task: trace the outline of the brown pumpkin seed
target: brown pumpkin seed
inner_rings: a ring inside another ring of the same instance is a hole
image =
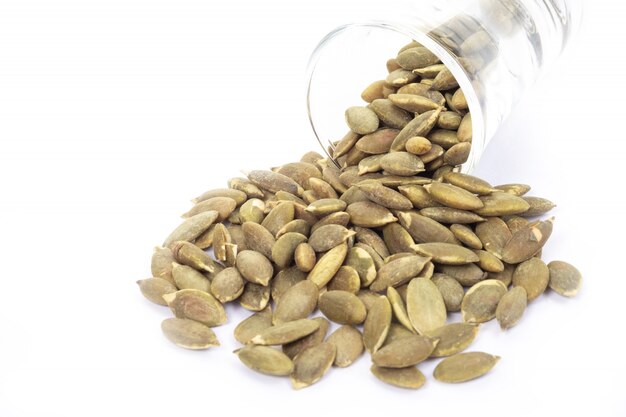
[[[379,80],[374,82],[364,89],[361,94],[361,98],[365,101],[369,103],[377,99],[383,98],[383,88],[385,84],[385,80]]]

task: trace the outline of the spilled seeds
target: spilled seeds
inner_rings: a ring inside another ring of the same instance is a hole
[[[227,188],[211,189],[197,196],[181,222],[153,252],[150,268],[152,276],[137,282],[142,295],[153,303],[169,307],[174,317],[162,322],[162,332],[172,343],[187,349],[209,349],[220,344],[212,328],[227,323],[226,305],[238,305],[252,313],[234,328],[234,339],[244,346],[234,352],[245,366],[262,374],[289,377],[294,389],[309,387],[337,370],[359,361],[365,350],[372,360],[371,373],[380,381],[400,388],[419,389],[427,379],[418,368],[423,361],[439,360],[433,378],[446,383],[464,382],[487,374],[500,358],[483,352],[464,352],[480,334],[479,328],[497,323],[504,330],[523,325],[524,312],[547,290],[569,298],[581,291],[582,275],[574,266],[562,261],[543,262],[542,251],[553,231],[554,218],[539,219],[556,206],[548,199],[528,195],[531,186],[520,183],[494,185],[481,178],[456,171],[471,154],[472,124],[468,101],[452,74],[430,51],[413,41],[388,62],[388,76],[369,85],[360,95],[367,104],[348,108],[344,115],[349,132],[329,147],[330,159],[311,151],[297,161],[269,169],[254,170],[227,181]]]

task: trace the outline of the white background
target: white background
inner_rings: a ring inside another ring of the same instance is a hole
[[[503,358],[489,376],[457,387],[439,383],[430,377],[434,364],[420,366],[429,379],[421,391],[405,391],[385,386],[369,374],[369,358],[365,355],[351,369],[332,369],[321,383],[296,393],[287,380],[256,375],[242,366],[234,355],[233,327],[245,314],[229,307],[230,323],[216,330],[223,347],[194,353],[173,346],[161,335],[160,322],[170,314],[142,298],[134,281],[148,276],[151,251],[179,221],[178,215],[189,207],[189,199],[209,188],[222,186],[241,169],[264,168],[286,162],[316,147],[304,109],[304,75],[308,56],[320,38],[337,25],[348,22],[359,1],[280,1],[0,0],[0,416],[100,416],[123,415],[182,416],[224,413],[321,415],[345,410],[358,415],[582,415],[625,416],[623,322],[626,292],[623,243],[626,202],[623,183],[626,152],[624,129],[626,6],[620,2],[589,1],[581,33],[557,64],[528,94],[488,148],[477,171],[493,183],[526,182],[533,185],[535,194],[557,201],[555,231],[543,258],[570,260],[584,273],[584,285],[579,297],[569,300],[550,294],[532,303],[519,326],[503,334],[493,322],[484,326],[472,349],[498,354]]]

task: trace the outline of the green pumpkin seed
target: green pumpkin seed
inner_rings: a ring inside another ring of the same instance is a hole
[[[390,72],[385,80],[387,85],[393,87],[400,87],[414,81],[419,77],[411,71],[401,68]]]
[[[413,239],[406,229],[397,223],[391,223],[383,227],[383,238],[387,246],[392,254],[407,253],[412,253],[411,246],[415,244]]]
[[[481,323],[492,320],[495,316],[498,304],[503,295],[507,292],[507,288],[502,282],[497,280],[488,279],[480,282],[471,287],[464,296],[461,306],[462,317],[465,322],[472,323]]]
[[[294,366],[292,360],[283,353],[273,348],[265,346],[248,346],[234,351],[242,363],[252,370],[268,375],[275,376],[284,376],[289,375],[293,372]]]
[[[241,222],[252,222],[260,224],[263,220],[265,216],[266,205],[264,201],[257,198],[252,199],[248,200],[240,207],[239,214]]]
[[[342,325],[328,337],[327,342],[335,346],[336,350],[336,354],[333,365],[342,368],[348,367],[360,357],[364,349],[363,338],[359,330],[352,326],[348,325]]]
[[[482,195],[488,195],[492,193],[495,189],[487,182],[477,177],[466,174],[455,172],[449,172],[444,175],[444,180],[451,184],[466,190],[471,193]]]
[[[479,258],[474,252],[464,247],[458,245],[447,243],[436,242],[432,243],[424,243],[411,246],[418,254],[425,256],[431,257],[434,262],[442,264],[455,265],[460,265],[474,262],[478,262]]]
[[[400,294],[396,289],[392,287],[387,287],[387,299],[388,299],[394,315],[398,322],[404,326],[413,333],[413,327],[411,323],[406,309],[405,304]]]
[[[516,232],[507,242],[502,251],[502,261],[512,264],[519,263],[529,259],[540,251],[551,235],[553,227],[553,218],[546,221],[542,221],[529,224],[528,226]]]
[[[355,227],[356,234],[356,238],[357,242],[366,244],[367,245],[374,249],[377,254],[381,257],[385,258],[389,256],[390,254],[382,238],[374,231],[370,229],[366,228],[359,227]]]
[[[376,277],[377,272],[374,262],[370,254],[362,248],[354,247],[349,250],[345,260],[345,265],[354,269],[360,278],[361,286],[368,287]]]
[[[141,292],[144,296],[146,298],[154,303],[161,305],[167,305],[166,301],[163,298],[164,295],[176,292],[177,288],[169,281],[164,279],[154,277],[156,278],[151,278],[137,281]]]
[[[291,268],[286,268],[278,272],[274,278],[270,281],[271,289],[271,297],[276,303],[280,299],[285,292],[294,285],[306,279],[307,275],[295,267],[289,267]]]
[[[416,255],[412,255],[396,259],[384,265],[378,270],[376,278],[369,287],[373,291],[377,292],[384,291],[389,287],[397,287],[406,283],[413,278],[416,277],[430,259],[430,257],[424,257]]]
[[[445,153],[443,157],[444,163],[453,166],[461,165],[467,161],[469,157],[472,145],[468,142],[462,142],[454,145],[449,148]]]
[[[174,280],[172,273],[173,264],[175,260],[171,249],[166,247],[154,247],[153,254],[151,260],[151,272],[153,277],[165,279],[174,285]]]
[[[369,228],[376,227],[380,227],[393,222],[397,221],[397,218],[387,209],[373,202],[357,202],[349,205],[346,209],[346,211],[350,216],[352,224],[356,226]]]
[[[517,324],[521,318],[527,306],[527,295],[526,290],[520,286],[513,288],[503,295],[498,304],[496,311],[496,318],[502,330],[506,330]]]
[[[449,383],[458,383],[468,381],[479,377],[490,371],[500,359],[500,357],[481,352],[465,352],[449,357],[441,361],[435,369],[433,375],[439,381]]]
[[[244,287],[244,291],[239,298],[240,305],[246,309],[252,311],[261,311],[267,307],[270,297],[270,288],[267,286],[263,286],[259,284],[255,284],[251,282],[247,282]]]
[[[361,98],[365,101],[369,103],[377,99],[383,98],[383,88],[385,84],[385,80],[377,80],[369,85],[369,86],[365,88],[361,94]]]
[[[465,293],[460,283],[455,279],[445,274],[437,273],[432,276],[431,280],[437,287],[442,296],[447,312],[455,312],[460,311],[463,298]]]
[[[416,155],[424,155],[432,149],[432,144],[427,138],[416,136],[408,139],[405,145],[406,151]]]
[[[304,280],[290,287],[280,298],[277,302],[273,317],[273,322],[275,325],[306,318],[316,309],[319,292],[317,287],[312,281]]]
[[[249,198],[263,198],[264,196],[263,192],[255,185],[247,179],[243,178],[233,178],[228,181],[229,188],[244,192]]]
[[[422,387],[426,380],[422,372],[415,367],[397,368],[399,369],[380,367],[372,365],[370,369],[374,376],[383,382],[400,388],[413,389],[418,389]]]
[[[504,271],[504,265],[501,260],[494,255],[489,252],[482,250],[475,250],[474,252],[479,256],[478,266],[486,272],[492,272],[496,273]]]
[[[312,333],[319,328],[319,324],[316,321],[308,319],[300,319],[297,320],[286,322],[273,326],[262,331],[250,340],[251,343],[261,345],[280,345],[292,342],[302,338]]]
[[[318,306],[321,312],[330,320],[339,324],[360,324],[366,319],[367,312],[363,303],[356,295],[345,291],[327,291],[320,296]]]
[[[427,136],[428,140],[433,144],[440,145],[445,151],[460,143],[457,136],[457,133],[453,131],[442,129],[435,129]]]
[[[309,181],[312,178],[322,179],[322,175],[320,169],[314,164],[303,162],[293,162],[291,163],[285,164],[273,170],[275,172],[289,177],[305,189],[310,188]]]
[[[296,266],[300,271],[305,272],[309,272],[314,268],[316,261],[316,255],[314,249],[307,243],[300,243],[296,248],[294,254],[294,258]]]
[[[325,198],[316,201],[310,204],[306,209],[308,211],[317,216],[325,216],[336,212],[340,212],[346,209],[347,204],[343,201],[338,199],[332,198]]]
[[[406,143],[411,137],[419,136],[426,137],[427,135],[436,124],[440,113],[441,113],[441,108],[426,112],[421,114],[404,126],[393,142],[391,148],[392,151],[404,151]]]
[[[286,233],[277,239],[272,249],[272,259],[279,268],[285,268],[289,266],[293,263],[296,249],[299,245],[307,241],[306,236],[296,233]]]
[[[273,193],[280,191],[284,191],[296,195],[301,195],[304,190],[299,184],[292,179],[282,174],[270,171],[262,170],[254,170],[247,173],[248,178],[252,183],[260,188]]]
[[[392,175],[407,176],[412,176],[424,171],[424,164],[420,158],[408,152],[399,151],[386,154],[381,158],[380,163],[381,167],[388,173]]]
[[[391,368],[404,368],[418,364],[428,358],[436,347],[438,340],[423,336],[414,335],[400,339],[388,344],[381,348],[372,355],[372,361],[376,366]]]
[[[268,286],[270,280],[273,276],[273,267],[270,261],[260,253],[252,250],[241,251],[237,256],[236,263],[237,268],[243,277],[249,282],[265,286]]]
[[[471,287],[485,278],[488,275],[475,264],[471,263],[470,264],[460,265],[438,265],[437,270],[440,272],[452,277],[464,287]]]
[[[450,184],[434,182],[423,187],[429,192],[433,199],[448,207],[464,210],[475,210],[483,207],[483,202],[473,194],[459,187]]]
[[[181,318],[169,318],[162,322],[161,327],[164,334],[167,338],[178,346],[189,349],[196,350],[201,350],[221,345],[212,329],[198,322],[192,320]]]
[[[373,132],[377,130],[379,125],[379,120],[377,115],[371,110],[366,107],[353,106],[347,109],[345,113],[345,118],[350,130],[358,134],[365,135]]]
[[[377,182],[373,181],[369,181],[360,183],[357,185],[371,201],[389,209],[408,210],[413,208],[411,201],[400,193]]]
[[[312,318],[312,320],[319,324],[319,328],[311,334],[293,342],[283,345],[282,349],[285,354],[292,359],[296,357],[302,351],[310,347],[319,345],[323,342],[330,327],[330,323],[326,318],[320,317]]]
[[[318,345],[309,347],[298,354],[294,359],[294,368],[290,377],[292,385],[295,389],[300,389],[311,385],[319,381],[333,364],[336,354],[335,345],[325,342]]]
[[[368,312],[364,323],[363,334],[363,342],[366,349],[372,354],[376,352],[381,347],[385,340],[391,323],[392,313],[391,305],[386,297],[379,297]]]
[[[519,264],[514,271],[512,278],[512,282],[513,286],[521,286],[526,290],[528,301],[532,301],[544,292],[548,285],[550,276],[549,268],[540,258],[532,258]]]
[[[566,262],[560,261],[552,261],[547,265],[549,270],[549,286],[552,290],[561,295],[567,297],[572,297],[576,295],[580,289],[582,282],[582,275],[574,266]]]
[[[410,185],[406,186],[402,186],[398,187],[399,192],[409,199],[414,207],[418,209],[424,209],[422,208],[433,207],[439,205],[421,185]]]
[[[415,278],[408,283],[406,304],[407,306],[407,312],[414,329],[420,334],[424,334],[428,332],[444,325],[447,317],[446,310],[443,298],[436,285],[428,279],[424,278]]]
[[[200,202],[195,205],[187,212],[182,215],[183,218],[188,218],[203,212],[210,211],[218,211],[218,216],[217,221],[221,222],[227,219],[237,206],[237,202],[233,199],[228,197],[213,197],[213,198]]]
[[[210,281],[200,272],[190,267],[173,263],[172,274],[176,287],[180,289],[192,289],[206,292],[210,292]]]
[[[494,187],[495,189],[517,196],[523,196],[531,190],[530,186],[526,184],[517,184],[505,184]]]
[[[390,128],[384,128],[362,137],[356,142],[355,147],[365,153],[373,155],[384,154],[389,152],[392,143],[399,132],[399,130]],[[375,108],[372,109],[376,112]]]
[[[455,78],[452,74],[449,69],[445,68],[441,71],[440,71],[434,79],[431,85],[431,89],[439,91],[450,90],[450,89],[458,87],[458,83]]]
[[[411,114],[397,107],[388,99],[384,98],[385,99],[377,99],[371,102],[368,108],[375,112],[378,118],[387,126],[394,129],[403,129],[413,118]]]
[[[476,234],[480,239],[483,245],[484,249],[502,260],[502,251],[512,237],[512,235],[505,222],[499,218],[495,217],[487,219],[484,223],[477,224],[475,230]]]
[[[318,261],[308,275],[307,279],[315,283],[320,289],[328,283],[336,273],[342,265],[346,257],[348,251],[348,247],[346,243],[343,243],[325,253]]]
[[[461,121],[461,115],[453,111],[444,111],[440,114],[437,126],[443,129],[456,130],[459,128]]]
[[[226,188],[228,189],[215,189],[207,191],[192,200],[193,203],[199,203],[210,199],[216,197],[227,197],[232,199],[236,201],[237,205],[243,204],[249,197],[242,191]]]
[[[252,222],[246,222],[242,224],[242,230],[246,245],[248,249],[262,254],[267,258],[272,258],[272,249],[276,241],[273,235],[264,227],[259,224]]]
[[[432,219],[441,223],[450,223],[468,224],[481,222],[485,221],[485,219],[470,211],[463,210],[447,207],[428,207],[420,210],[420,214],[424,216]]]
[[[426,48],[421,46],[417,46],[400,52],[396,58],[398,65],[407,70],[413,70],[427,67],[438,63],[439,61],[438,57]]]
[[[360,277],[355,269],[349,266],[341,266],[335,275],[328,284],[327,288],[329,291],[338,290],[350,292],[356,295],[360,289],[361,285]]]
[[[394,105],[410,112],[417,113],[423,113],[427,111],[434,110],[438,109],[440,106],[435,102],[425,97],[417,95],[405,94],[391,94],[388,98]]]
[[[165,240],[163,244],[164,247],[168,247],[173,243],[177,241],[192,241],[195,239],[208,229],[217,219],[220,214],[216,211],[212,210],[203,212],[188,218],[175,229],[170,234]]]
[[[481,208],[474,210],[478,215],[487,217],[511,215],[523,213],[529,209],[530,205],[523,199],[511,194],[501,192],[497,192],[486,196],[481,196],[480,199],[484,206]]]
[[[475,339],[479,329],[479,325],[467,323],[451,323],[429,332],[428,332],[427,336],[439,340],[439,342],[431,354],[431,357],[444,357],[454,355],[459,353],[466,349]]]
[[[295,207],[293,202],[279,202],[278,205],[271,209],[271,210],[260,224],[265,228],[274,236],[276,236],[279,230],[295,218]]]
[[[229,267],[216,274],[211,283],[210,291],[213,296],[218,299],[222,304],[236,299],[243,293],[245,283],[241,275],[237,269],[233,267]]]
[[[425,243],[437,242],[448,243],[456,243],[457,241],[453,233],[447,228],[436,221],[412,211],[410,212],[397,212],[400,224],[407,229],[410,235],[414,238],[416,242]]]
[[[325,252],[347,241],[351,237],[355,235],[355,232],[347,229],[343,226],[339,225],[329,224],[316,229],[312,234],[308,242],[311,247],[317,252]]]
[[[190,289],[185,289],[172,293],[163,295],[163,299],[165,300],[176,318],[187,318],[201,323],[210,327],[218,326],[224,324],[227,320],[226,312],[220,302],[210,294],[202,291]]]
[[[253,337],[272,326],[272,321],[270,316],[262,313],[256,313],[241,321],[236,327],[234,331],[234,336],[237,341],[242,344],[248,344]]]
[[[453,224],[449,227],[455,237],[469,248],[479,250],[483,248],[482,242],[479,237],[475,234],[471,228],[465,225],[461,224]]]

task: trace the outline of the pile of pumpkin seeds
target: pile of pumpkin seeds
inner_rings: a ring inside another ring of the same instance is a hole
[[[294,388],[306,387],[320,380],[331,367],[348,367],[367,351],[371,356],[371,373],[381,381],[403,388],[419,389],[426,381],[417,364],[442,357],[434,372],[434,379],[452,384],[477,378],[492,369],[500,357],[482,352],[464,352],[478,335],[480,324],[496,319],[503,331],[518,324],[528,304],[549,289],[568,298],[577,294],[582,276],[574,266],[562,261],[543,262],[540,251],[552,233],[554,219],[540,220],[555,204],[543,198],[525,196],[531,187],[520,183],[493,186],[483,179],[457,172],[453,168],[466,161],[471,144],[471,121],[463,95],[450,73],[434,55],[417,43],[410,43],[388,64],[389,76],[368,86],[362,96],[370,105],[346,110],[346,120],[351,131],[331,149],[333,160],[311,151],[298,160],[272,169],[249,171],[246,178],[229,179],[227,188],[210,190],[194,199],[195,205],[183,216],[184,220],[154,252],[151,265],[152,277],[138,282],[142,294],[154,303],[169,306],[174,316],[162,322],[162,331],[171,342],[188,349],[206,349],[220,345],[211,328],[226,323],[225,303],[236,303],[254,313],[235,327],[234,338],[243,345],[234,353],[248,368],[268,375],[289,376]]]

